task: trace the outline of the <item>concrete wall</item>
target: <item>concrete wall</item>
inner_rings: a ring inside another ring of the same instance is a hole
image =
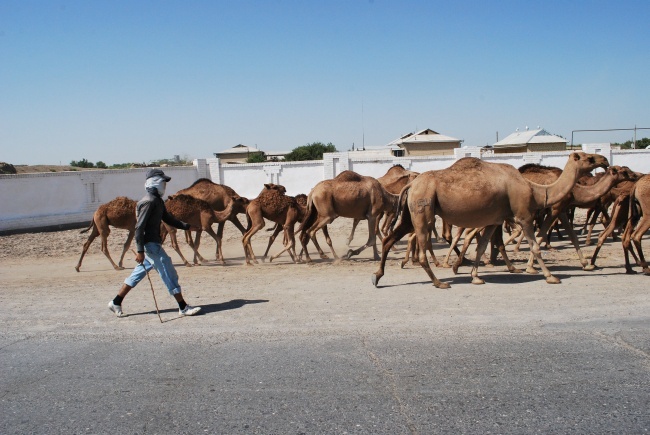
[[[564,168],[570,151],[537,153],[503,154],[483,151],[479,148],[456,148],[453,156],[416,156],[398,157],[353,151],[349,152],[325,154],[323,161],[295,162],[273,162],[239,165],[223,164],[216,158],[196,160],[193,167],[170,167],[163,170],[172,177],[165,194],[171,194],[190,185],[199,178],[208,178],[217,183],[228,185],[241,195],[251,199],[256,197],[266,183],[284,184],[289,195],[306,194],[320,181],[331,178],[348,169],[366,175],[378,178],[386,173],[391,166],[399,164],[412,171],[422,172],[447,168],[459,158],[469,156],[478,157],[490,162],[505,163],[518,167],[529,162]],[[143,195],[146,169],[102,170],[56,173],[9,175],[0,175],[0,233],[20,231],[63,228],[89,222],[98,206],[119,196],[126,196],[138,201]],[[611,150],[608,144],[584,144],[585,152],[597,152],[606,156],[612,164],[626,166],[638,172],[650,173],[650,150]]]

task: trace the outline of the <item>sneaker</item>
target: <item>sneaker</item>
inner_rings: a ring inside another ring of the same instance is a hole
[[[115,305],[112,299],[110,302],[109,300],[108,306],[109,310],[113,312],[117,317],[121,317],[124,315],[122,309],[120,305]]]
[[[201,308],[202,307],[194,307],[187,305],[186,305],[185,309],[179,309],[179,314],[182,316],[192,316],[200,312]]]

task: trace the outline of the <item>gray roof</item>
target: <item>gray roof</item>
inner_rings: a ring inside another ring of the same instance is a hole
[[[426,129],[413,133],[409,133],[389,143],[388,146],[400,145],[406,143],[410,144],[414,144],[426,142],[459,142],[460,144],[460,139],[459,139],[444,135],[430,129]]]
[[[543,129],[536,129],[534,130],[516,131],[505,138],[495,143],[493,147],[505,147],[520,146],[530,144],[553,143],[563,142],[567,144],[567,140],[559,136],[551,134]]]

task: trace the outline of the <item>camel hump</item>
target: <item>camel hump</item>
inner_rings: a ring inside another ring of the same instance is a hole
[[[562,169],[556,167],[546,166],[538,164],[533,163],[529,163],[519,167],[519,172],[523,174],[524,173],[546,173],[551,172],[555,173],[557,172],[561,173]]]
[[[212,182],[210,179],[206,178],[200,178],[195,181],[195,182],[191,184],[188,188],[191,188],[199,184],[207,184],[216,185],[216,183]]]
[[[354,171],[346,170],[336,176],[335,179],[341,181],[349,181],[358,182],[362,181],[363,178],[364,177]]]

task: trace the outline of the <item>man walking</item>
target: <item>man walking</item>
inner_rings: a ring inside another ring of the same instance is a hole
[[[167,182],[172,179],[160,169],[156,168],[147,171],[145,187],[147,193],[137,204],[136,212],[137,220],[135,231],[135,240],[137,251],[136,260],[138,264],[119,290],[116,297],[108,303],[108,308],[119,317],[124,316],[121,305],[123,300],[130,290],[138,284],[146,275],[149,270],[155,268],[170,293],[178,303],[180,316],[191,316],[196,314],[200,311],[201,307],[191,307],[184,301],[178,281],[178,276],[170,258],[163,249],[160,231],[161,221],[180,229],[189,230],[191,225],[178,220],[167,212],[162,198],[164,194]]]

